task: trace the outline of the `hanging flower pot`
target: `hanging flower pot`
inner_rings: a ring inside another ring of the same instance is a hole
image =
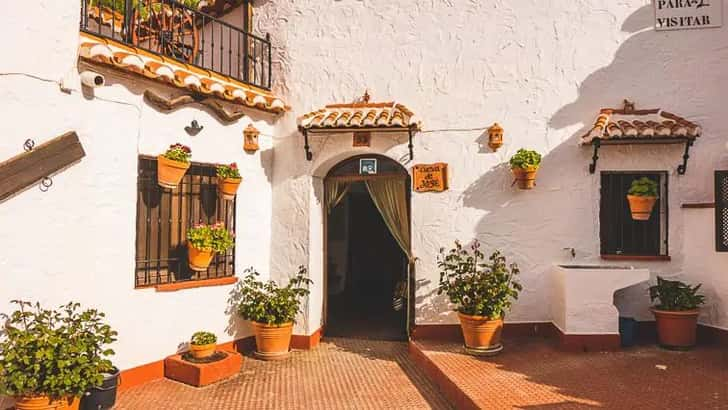
[[[221,222],[219,222],[213,225],[199,224],[192,227],[187,231],[188,262],[190,269],[196,271],[206,271],[208,268],[216,252],[222,253],[233,246],[234,242],[234,238],[233,234],[229,232]]]
[[[633,181],[627,195],[627,199],[629,203],[632,219],[639,221],[645,221],[649,220],[654,206],[658,198],[658,186],[656,182],[646,176]]]
[[[158,183],[161,187],[166,188],[173,189],[177,187],[185,174],[190,165],[191,152],[190,148],[178,143],[170,146],[168,150],[163,154],[158,156],[157,161],[157,175]]]
[[[204,359],[211,356],[215,353],[217,345],[217,336],[211,332],[199,331],[192,335],[190,342],[190,353],[194,359]]]
[[[217,167],[218,185],[218,190],[223,198],[226,200],[232,200],[234,199],[239,186],[242,181],[236,162],[229,165],[222,165]]]
[[[495,152],[503,145],[503,136],[504,130],[498,123],[494,123],[491,127],[488,128],[489,141],[488,144],[491,149]]]
[[[246,152],[253,153],[259,150],[258,138],[260,133],[251,123],[245,129],[243,133],[244,135],[244,149]]]
[[[535,151],[522,149],[518,150],[516,154],[510,159],[511,170],[520,189],[532,189],[535,185],[536,175],[542,158],[540,154]]]

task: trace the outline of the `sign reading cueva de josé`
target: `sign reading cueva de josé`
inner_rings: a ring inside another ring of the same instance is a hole
[[[722,12],[723,0],[653,0],[655,11],[655,30],[672,30],[706,28],[713,28],[722,26]]]

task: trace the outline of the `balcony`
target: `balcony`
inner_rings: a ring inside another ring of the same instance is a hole
[[[81,0],[81,17],[80,30],[88,34],[108,39],[186,64],[223,75],[246,84],[266,90],[271,89],[271,45],[269,34],[264,38],[256,36],[204,12],[209,9],[210,1],[190,0],[177,1],[173,0]],[[217,2],[230,2],[230,0],[217,0]]]

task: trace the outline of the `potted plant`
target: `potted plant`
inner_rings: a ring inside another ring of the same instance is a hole
[[[260,274],[251,268],[246,270],[246,275],[240,286],[240,301],[237,307],[238,314],[244,319],[252,322],[255,334],[256,344],[256,355],[261,358],[267,360],[284,358],[288,355],[293,326],[296,316],[300,310],[301,299],[309,294],[308,286],[313,282],[306,276],[307,271],[304,267],[300,267],[298,273],[290,279],[286,287],[280,287],[273,281],[262,282],[258,278]]]
[[[511,306],[513,300],[517,299],[522,286],[515,278],[520,272],[516,264],[506,265],[506,259],[499,251],[495,251],[486,262],[479,243],[475,240],[468,251],[457,240],[454,248],[446,252],[444,248],[440,249],[438,260],[440,275],[438,294],[446,294],[458,313],[465,342],[466,352],[478,355],[492,355],[502,351],[501,336],[504,316]]]
[[[190,340],[190,354],[196,359],[203,359],[211,356],[215,353],[217,338],[214,333],[203,331],[198,331],[193,334]]]
[[[654,206],[658,198],[658,184],[653,180],[647,177],[641,177],[641,178],[633,180],[627,195],[627,198],[633,220],[644,221],[649,220]]]
[[[658,342],[663,347],[675,349],[687,349],[695,345],[696,339],[697,320],[699,313],[699,307],[705,303],[705,297],[697,293],[702,285],[691,286],[679,281],[666,280],[658,276],[656,285],[650,287],[649,291],[651,300],[660,302],[650,308],[656,319]]]
[[[19,308],[10,315],[1,315],[5,322],[0,338],[0,394],[14,397],[16,410],[67,409],[78,409],[79,399],[87,390],[104,382],[104,373],[114,372],[114,368],[107,357],[114,354],[113,350],[104,347],[115,341],[116,332],[103,322],[104,314],[93,309],[80,311],[78,303],[69,303],[56,310],[43,309],[40,305],[22,301],[13,301]]]
[[[218,189],[222,197],[226,200],[232,200],[234,199],[239,186],[242,181],[240,173],[236,163],[232,163],[229,165],[221,165],[217,167]]]
[[[234,235],[226,229],[222,221],[211,225],[200,223],[188,229],[187,234],[188,256],[188,263],[191,270],[198,271],[206,271],[210,264],[216,252],[223,253],[234,245]]]
[[[170,146],[166,152],[157,157],[157,175],[158,183],[161,187],[173,189],[177,187],[182,179],[187,170],[190,166],[191,152],[190,148],[184,145],[177,143]]]
[[[538,152],[521,148],[517,152],[510,160],[511,170],[517,182],[520,189],[532,189],[535,185],[536,174],[541,162],[542,156]]]

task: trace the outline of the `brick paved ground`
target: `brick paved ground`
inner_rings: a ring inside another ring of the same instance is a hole
[[[215,385],[198,389],[167,380],[156,381],[127,391],[119,397],[117,409],[172,409],[176,410],[195,409],[213,410],[246,409],[262,410],[268,409],[446,409],[450,407],[420,370],[415,367],[408,354],[406,342],[396,342],[327,338],[319,347],[310,351],[295,351],[288,360],[279,362],[264,362],[246,356],[240,375]]]
[[[505,350],[500,356],[492,358],[476,358],[462,354],[461,344],[442,342],[417,342],[416,346],[466,394],[480,407],[490,409],[575,409],[590,408],[613,409],[674,409],[678,410],[701,409],[728,409],[728,349],[717,347],[702,347],[690,352],[665,351],[654,346],[642,346],[616,353],[568,353],[559,351],[548,341],[536,339],[520,340],[507,341]]]

